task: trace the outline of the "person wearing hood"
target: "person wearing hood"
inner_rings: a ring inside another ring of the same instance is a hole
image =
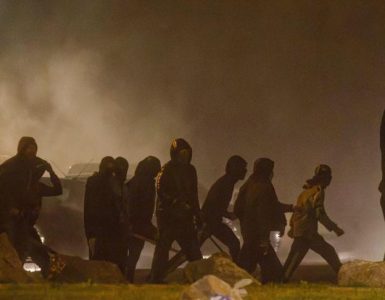
[[[155,187],[155,179],[161,168],[161,164],[159,159],[153,156],[147,156],[144,160],[140,161],[135,171],[135,175],[130,180],[127,184],[128,196],[128,205],[130,213],[130,223],[132,232],[150,240],[156,240],[157,229],[152,223],[152,219],[155,207],[155,198],[156,194]],[[144,246],[145,241],[129,234],[127,243],[128,253],[126,272],[126,277],[130,282],[134,282],[134,277],[136,266]]]
[[[283,278],[284,282],[288,282],[293,273],[299,265],[309,249],[321,255],[333,269],[337,274],[341,266],[341,263],[335,249],[329,243],[328,244],[318,232],[318,221],[327,229],[334,232],[338,236],[344,235],[344,231],[333,222],[328,216],[325,211],[324,205],[325,197],[325,190],[330,184],[332,180],[332,171],[329,166],[322,164],[316,168],[314,176],[304,185],[304,191],[299,195],[296,206],[300,208],[293,213],[290,223],[291,228],[288,235],[294,239],[290,252],[284,266],[284,274]]]
[[[258,263],[261,268],[262,283],[277,282],[281,280],[282,274],[282,265],[277,256],[270,242],[270,232],[279,230],[281,237],[284,233],[286,222],[284,213],[293,211],[293,206],[285,204],[279,202],[274,188],[272,182],[274,165],[273,161],[267,158],[262,158],[255,160],[253,173],[241,188],[235,204],[235,212],[240,220],[242,234],[244,242],[240,252],[238,265],[250,273],[254,272]]]
[[[124,272],[125,265],[122,258],[122,244],[123,230],[121,220],[121,208],[119,194],[116,193],[116,179],[114,175],[116,168],[116,163],[113,157],[107,156],[102,159],[97,173],[88,178],[85,191],[84,208],[84,220],[85,232],[89,248],[89,258],[92,260],[102,260],[111,262],[115,264]]]
[[[385,111],[384,111],[381,124],[380,133],[380,147],[381,151],[382,173],[382,179],[379,188],[380,193],[381,191],[381,205],[384,217],[385,219]],[[385,256],[384,259],[385,261]]]
[[[57,256],[55,252],[47,246],[43,245],[37,232],[34,226],[40,213],[42,197],[55,196],[62,194],[62,187],[59,179],[52,169],[50,164],[37,156],[37,144],[33,137],[22,137],[19,142],[16,156],[12,157],[0,166],[0,192],[2,204],[1,231],[6,232],[10,241],[15,248],[21,260],[24,261],[29,256],[42,270],[43,277],[48,277],[54,273],[58,269],[54,262],[58,262]],[[52,186],[44,184],[40,180],[45,171],[49,172]]]
[[[242,157],[235,155],[230,157],[226,164],[225,175],[221,176],[212,186],[209,191],[202,208],[205,223],[207,226],[208,235],[212,235],[221,241],[225,245],[228,247],[231,256],[234,262],[238,259],[240,248],[240,244],[239,240],[228,226],[222,222],[222,218],[226,218],[234,221],[237,217],[233,213],[228,211],[228,207],[232,198],[235,184],[240,180],[244,180],[247,170],[247,163]]]
[[[197,179],[197,175],[195,167],[191,164],[192,154],[192,147],[183,139],[177,139],[172,142],[170,152],[171,160],[165,164],[157,178],[157,193],[158,197],[156,211],[159,236],[155,250],[152,266],[151,277],[150,282],[159,283],[163,282],[167,266],[169,251],[173,242],[176,240],[189,261],[193,261],[202,259],[197,233],[196,227],[202,225],[202,221],[198,198]]]

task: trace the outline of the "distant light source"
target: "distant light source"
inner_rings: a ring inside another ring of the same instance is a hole
[[[279,231],[272,231],[270,235],[270,240],[273,248],[275,252],[278,252],[280,245],[281,240],[280,233]]]
[[[23,269],[28,272],[39,272],[41,271],[40,267],[33,262],[31,258],[27,258],[27,259],[23,266]]]

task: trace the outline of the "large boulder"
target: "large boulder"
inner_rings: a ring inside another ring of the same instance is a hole
[[[259,285],[260,283],[246,271],[240,268],[225,254],[218,253],[211,256],[210,258],[192,262],[188,263],[185,268],[177,270],[169,274],[166,278],[166,283],[190,284],[202,278],[207,275],[213,275],[219,278],[225,282],[233,286],[241,280],[246,279],[251,279],[253,283]]]
[[[126,282],[125,278],[119,269],[115,264],[103,261],[92,261],[84,260],[78,257],[60,255],[60,260],[64,263],[64,267],[59,273],[54,276],[54,281],[64,283],[72,283],[91,282],[96,283],[117,284]]]
[[[356,261],[349,262],[343,265],[340,270],[338,276],[338,284],[344,286],[356,286],[379,287],[385,287],[385,262],[373,262],[361,260],[354,260]]]
[[[0,236],[0,283],[29,283],[34,281],[23,268],[23,265],[16,251],[11,244],[6,234],[4,232]]]

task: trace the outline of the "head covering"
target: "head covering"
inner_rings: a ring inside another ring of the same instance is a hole
[[[23,154],[26,149],[30,146],[32,145],[36,147],[36,148],[38,147],[36,142],[34,138],[33,137],[23,136],[19,141],[17,149],[17,154],[21,155],[22,154]]]
[[[319,184],[324,180],[332,177],[332,172],[331,167],[325,164],[321,164],[317,166],[314,172],[314,176],[311,179],[307,180],[305,185],[304,188],[311,187]]]
[[[103,175],[105,174],[109,174],[113,172],[113,169],[111,169],[110,170],[109,165],[115,165],[115,161],[113,157],[109,156],[105,156],[101,161],[99,167],[99,174]]]
[[[189,160],[191,163],[192,155],[192,149],[188,142],[185,140],[181,138],[176,138],[172,143],[170,150],[170,155],[172,160],[176,160],[178,156],[179,153],[183,150],[188,150],[190,154],[190,158]]]
[[[270,179],[270,177],[273,171],[274,167],[274,161],[268,158],[259,158],[254,162],[254,166],[253,175],[258,178],[265,179]]]
[[[247,163],[241,156],[237,155],[232,155],[228,160],[226,166],[226,174],[238,176],[241,171],[246,167]]]
[[[161,168],[161,164],[159,159],[153,156],[149,156],[147,157],[141,161],[139,163],[135,171],[135,175],[138,176],[143,176],[151,178],[153,178],[159,173]]]
[[[128,160],[123,157],[120,156],[115,159],[115,166],[124,170],[128,170],[129,166]]]

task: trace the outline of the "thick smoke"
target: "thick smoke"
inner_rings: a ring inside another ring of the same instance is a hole
[[[256,157],[267,156],[276,161],[275,184],[282,202],[293,202],[300,191],[304,180],[311,176],[316,165],[321,162],[330,164],[334,171],[334,181],[327,194],[327,207],[331,216],[348,232],[340,241],[364,257],[380,258],[385,248],[383,221],[379,205],[377,187],[380,178],[379,125],[385,99],[385,3],[378,1],[215,1],[0,1],[0,83],[1,125],[0,154],[14,154],[18,138],[23,135],[34,135],[39,143],[41,156],[50,159],[63,169],[75,162],[97,161],[104,155],[122,155],[135,162],[150,154],[159,156],[163,162],[167,159],[170,140],[181,135],[190,141],[194,149],[194,160],[201,181],[207,186],[222,173],[226,158],[236,153],[244,156],[251,164]]]

